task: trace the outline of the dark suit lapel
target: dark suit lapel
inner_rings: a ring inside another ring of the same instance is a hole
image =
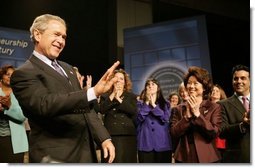
[[[232,104],[233,108],[234,106],[242,115],[245,111],[245,109],[243,105],[237,97],[238,96],[234,95],[229,98],[229,103]]]
[[[59,81],[60,81],[61,84],[70,89],[70,85],[71,86],[69,82],[68,83],[68,79],[59,74],[59,73],[52,68],[48,65],[36,57],[34,56],[30,57],[30,59],[31,63],[36,64],[36,66],[46,73],[54,78],[55,78]]]
[[[77,89],[77,86],[80,90],[80,85],[78,81],[76,72],[74,71],[72,67],[68,66],[60,61],[58,62],[65,71],[69,79],[69,80],[75,89]]]

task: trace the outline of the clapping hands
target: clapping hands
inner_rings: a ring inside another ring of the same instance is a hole
[[[120,85],[120,84],[117,83],[117,85],[116,83],[113,91],[110,96],[110,100],[113,100],[114,98],[120,102],[121,104],[123,100],[123,96],[122,98],[121,96],[123,92],[123,89]]]
[[[155,108],[156,106],[156,97],[157,99],[156,94],[153,94],[149,92],[146,94],[146,99],[148,104],[149,104],[153,107]]]
[[[200,108],[200,103],[197,101],[196,96],[192,95],[190,95],[189,99],[187,101],[189,105],[189,110],[192,116],[193,115],[197,117],[200,115],[199,106]]]
[[[0,96],[0,111],[3,111],[6,107],[6,109],[10,109],[9,108],[11,104],[10,95],[6,95],[8,96]]]
[[[86,89],[87,89],[91,88],[92,84],[92,76],[91,75],[87,75],[86,85]]]
[[[247,125],[250,125],[250,112],[245,112],[243,118],[243,123]]]

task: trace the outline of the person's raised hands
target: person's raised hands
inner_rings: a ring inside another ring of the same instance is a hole
[[[114,83],[115,82],[118,80],[116,79],[118,78],[114,77],[110,79],[110,77],[113,73],[113,71],[117,68],[120,63],[119,61],[116,61],[105,73],[97,83],[94,87],[95,94],[97,97],[104,93],[108,91]]]

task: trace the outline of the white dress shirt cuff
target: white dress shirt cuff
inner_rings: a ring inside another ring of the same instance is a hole
[[[92,87],[88,89],[87,92],[87,96],[88,102],[93,100],[96,99],[97,99],[97,98],[94,91],[94,87]]]

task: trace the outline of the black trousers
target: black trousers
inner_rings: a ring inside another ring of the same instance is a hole
[[[115,146],[115,158],[113,162],[116,163],[137,163],[137,151],[136,136],[134,135],[129,135],[131,136],[126,135],[122,135],[114,136],[116,135],[111,135],[113,145]],[[104,160],[102,150],[101,152],[101,162],[106,162],[105,158]]]
[[[138,155],[139,163],[171,163],[172,161],[172,151],[164,151],[160,152],[152,151],[148,152],[142,151],[138,151]]]
[[[11,136],[3,136],[5,137],[0,136],[0,150],[1,148],[0,155],[0,163],[23,163],[24,161],[24,153],[20,153],[14,154],[13,151],[11,140]]]

